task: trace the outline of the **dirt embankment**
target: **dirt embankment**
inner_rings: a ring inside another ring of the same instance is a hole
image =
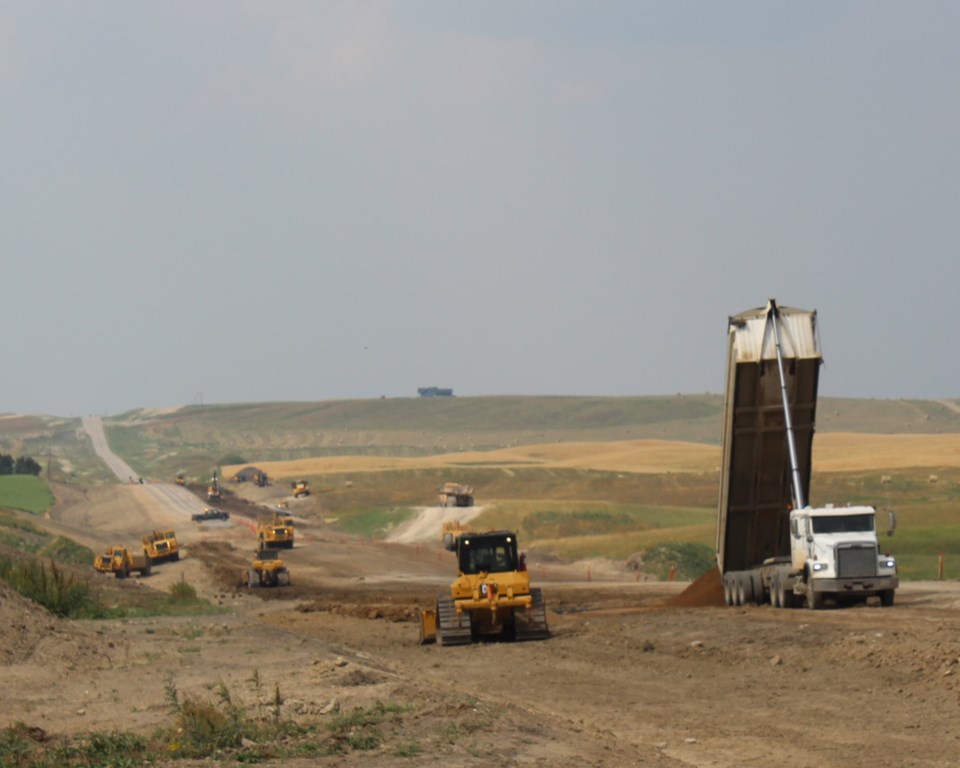
[[[253,553],[253,532],[239,520],[199,525],[126,485],[63,498],[49,522],[105,544],[180,515],[176,526],[185,543],[183,561],[159,565],[151,577],[99,583],[130,592],[165,588],[183,577],[221,608],[222,614],[200,617],[66,623],[0,589],[0,661],[7,685],[0,701],[0,722],[22,722],[49,735],[122,728],[147,733],[170,721],[167,686],[210,701],[221,682],[255,714],[264,701],[251,680],[282,694],[284,715],[303,723],[328,724],[360,707],[397,706],[379,729],[380,746],[337,756],[267,760],[275,766],[543,765],[707,767],[788,765],[806,768],[876,766],[892,759],[906,766],[954,766],[960,733],[956,712],[960,689],[960,587],[955,583],[906,585],[893,608],[865,607],[819,611],[719,607],[716,573],[689,585],[642,582],[596,571],[591,579],[559,564],[531,571],[547,600],[552,637],[544,642],[479,644],[457,648],[417,645],[416,609],[447,588],[454,570],[450,555],[427,546],[375,543],[343,536],[315,521],[283,556],[290,564],[293,587],[268,590],[239,589],[238,572]]]

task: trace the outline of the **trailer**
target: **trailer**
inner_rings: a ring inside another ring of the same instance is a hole
[[[729,317],[727,379],[722,438],[721,488],[719,498],[716,557],[723,582],[725,604],[767,603],[784,608],[805,604],[812,609],[821,608],[828,599],[842,604],[878,597],[882,606],[892,606],[898,579],[895,559],[881,550],[876,528],[876,509],[872,506],[808,506],[821,354],[815,311],[778,306],[773,298],[764,306]],[[892,534],[897,520],[891,511],[888,534]]]

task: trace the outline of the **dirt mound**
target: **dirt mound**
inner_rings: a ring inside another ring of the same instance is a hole
[[[673,607],[693,607],[720,606],[724,604],[722,582],[718,568],[714,567],[695,580],[682,592],[666,601],[666,605]]]
[[[8,665],[22,662],[30,657],[41,640],[56,630],[59,620],[42,607],[23,597],[4,583],[0,581],[0,665]]]

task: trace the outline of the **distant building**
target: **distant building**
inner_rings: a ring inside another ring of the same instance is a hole
[[[418,388],[417,392],[420,397],[454,397],[453,388],[425,387],[423,388]]]

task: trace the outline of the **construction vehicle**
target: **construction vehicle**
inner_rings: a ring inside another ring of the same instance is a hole
[[[208,488],[207,495],[209,501],[220,501],[222,496],[221,492],[221,488],[217,472],[215,470]]]
[[[516,533],[508,531],[475,532],[464,528],[457,521],[443,524],[441,533],[445,548],[456,553],[459,577],[451,584],[450,593],[439,596],[434,609],[421,610],[420,643],[432,643],[439,639],[443,646],[461,645],[492,637],[520,640],[546,639],[549,634],[544,600],[540,588],[531,588],[524,554],[518,552]]]
[[[136,553],[123,546],[114,546],[108,548],[105,552],[97,555],[94,562],[95,569],[101,573],[113,573],[116,578],[128,578],[131,572],[136,571],[142,576],[150,576],[152,568],[152,561],[145,549],[142,553]]]
[[[244,574],[247,586],[251,588],[257,586],[266,587],[290,585],[290,577],[288,569],[276,550],[261,549],[256,554],[251,567]]]
[[[472,507],[474,503],[473,489],[469,486],[453,482],[448,482],[439,488],[439,501],[441,507]]]
[[[179,471],[176,475],[176,484],[183,486],[185,486],[186,482],[185,472]]]
[[[268,484],[268,476],[266,472],[258,471],[253,474],[252,478],[252,482],[258,487],[266,487]]]
[[[229,513],[220,509],[209,507],[205,507],[203,511],[199,513],[192,513],[192,520],[195,522],[202,522],[212,520],[229,520]]]
[[[143,537],[142,541],[145,551],[153,562],[176,561],[180,559],[179,544],[173,529],[158,529]]]
[[[298,480],[291,483],[294,498],[298,498],[301,496],[310,496],[310,491],[306,480]]]
[[[876,531],[876,509],[872,506],[808,506],[819,370],[822,361],[816,324],[816,312],[778,306],[772,298],[766,306],[730,317],[728,327],[728,370],[722,441],[721,486],[719,500],[716,556],[724,587],[725,604],[767,603],[784,608],[805,604],[810,609],[822,608],[826,599],[842,602],[862,602],[875,595],[883,606],[893,605],[898,579],[895,559],[881,550]],[[891,511],[888,536],[896,526],[896,516]]]
[[[294,548],[295,529],[293,518],[288,514],[275,511],[271,517],[265,519],[261,518],[258,522],[257,528],[258,544],[260,550],[282,548]]]

